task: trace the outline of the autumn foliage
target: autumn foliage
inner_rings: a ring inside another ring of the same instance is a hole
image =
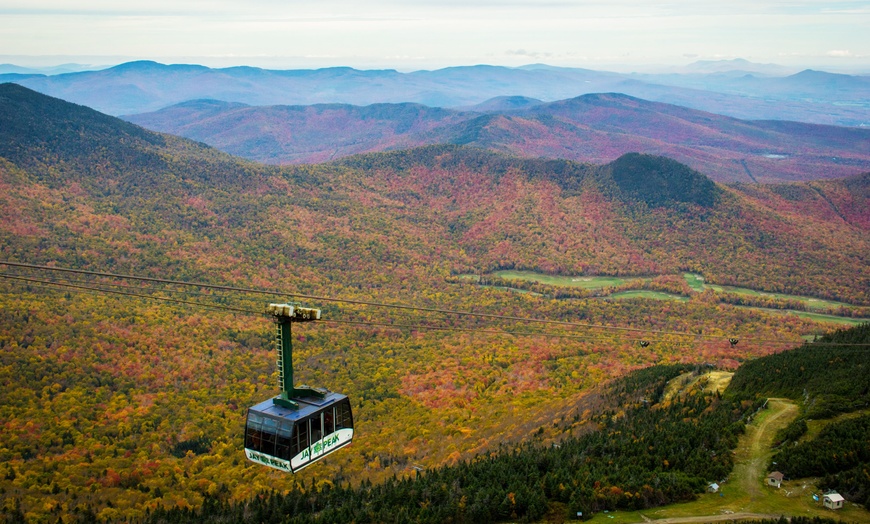
[[[281,493],[330,485],[369,486],[454,464],[535,438],[548,445],[589,432],[607,407],[601,385],[652,364],[709,364],[732,368],[746,358],[775,353],[829,328],[819,322],[735,307],[698,293],[685,302],[635,299],[613,302],[587,297],[550,297],[454,283],[450,276],[519,267],[554,274],[647,275],[662,288],[677,289],[673,275],[692,270],[711,281],[869,304],[867,176],[789,186],[719,186],[678,168],[717,196],[714,202],[640,200],[630,178],[615,181],[610,168],[552,160],[523,160],[460,147],[435,147],[352,158],[338,163],[280,168],[244,162],[186,140],[150,133],[85,109],[6,85],[0,87],[0,247],[3,260],[273,290],[284,300],[299,294],[502,315],[513,319],[491,319],[308,300],[305,304],[324,308],[324,319],[364,324],[319,323],[293,331],[298,380],[350,395],[358,433],[351,447],[289,478],[248,463],[240,451],[245,408],[276,393],[270,323],[258,313],[274,296],[144,284],[116,279],[66,275],[64,283],[242,310],[234,311],[6,279],[0,286],[0,505],[33,521],[89,515],[105,520],[143,517],[157,508],[187,510],[213,501],[240,502],[272,489]],[[624,493],[600,491],[604,504],[628,504],[625,491],[653,501],[642,485],[615,483]],[[59,281],[58,275],[5,268],[4,275]],[[524,322],[521,316],[575,324],[552,325]],[[670,161],[639,158],[664,170]],[[726,341],[733,334],[742,339],[736,347]],[[517,505],[527,499],[511,490]]]

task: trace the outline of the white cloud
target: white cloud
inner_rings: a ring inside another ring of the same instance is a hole
[[[528,58],[537,59],[546,58],[554,56],[553,53],[546,52],[542,52],[528,51],[524,49],[518,49],[514,50],[509,50],[505,51],[505,55],[509,56],[518,57],[524,57]]]
[[[524,60],[571,66],[620,56],[639,64],[655,62],[680,64],[697,57],[740,57],[769,62],[780,56],[823,57],[833,62],[870,56],[870,40],[865,36],[870,23],[870,10],[866,0],[671,0],[662,3],[639,0],[391,0],[247,0],[78,0],[0,0],[0,51],[17,55],[105,55],[107,50],[119,55],[152,58],[209,56],[240,57],[267,56],[330,57],[323,65],[366,65],[377,62],[386,67],[403,67],[403,61],[416,67],[425,59],[432,67],[478,63],[518,65]]]

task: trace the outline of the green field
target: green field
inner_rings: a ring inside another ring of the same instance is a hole
[[[706,285],[704,279],[701,275],[690,273],[684,273],[683,275],[690,288],[695,291],[700,292],[704,290]]]
[[[598,289],[609,287],[617,286],[628,282],[642,280],[648,280],[641,277],[586,276],[560,276],[548,275],[527,271],[523,271],[503,270],[494,272],[493,275],[504,279],[531,281],[554,286],[574,287],[585,289]]]
[[[592,290],[618,286],[626,283],[650,280],[650,278],[640,277],[588,276],[569,276],[549,275],[528,271],[503,270],[494,272],[493,275],[506,280],[530,281],[553,286],[578,288]],[[692,290],[700,292],[708,288],[718,292],[727,292],[741,295],[794,300],[803,302],[808,308],[849,307],[849,304],[801,296],[776,293],[768,293],[740,287],[715,285],[707,284],[702,276],[694,273],[684,273],[683,276]],[[775,314],[792,315],[820,322],[833,323],[850,326],[866,323],[869,319],[859,319],[795,310],[785,310],[747,306],[734,306],[748,308]],[[685,301],[689,298],[664,292],[644,290],[628,290],[610,294],[607,299],[622,299],[641,298],[655,300],[674,300]],[[509,287],[497,286],[486,286],[490,287],[524,293],[529,291]],[[458,277],[471,280],[479,280],[479,275],[465,274]]]
[[[768,297],[772,298],[799,301],[805,304],[809,309],[822,309],[840,307],[849,307],[850,304],[834,301],[819,299],[811,297],[769,292],[765,292],[741,287],[707,284],[701,275],[690,273],[684,273],[684,277],[691,288],[696,291],[702,291],[706,289],[712,289],[718,292],[726,292],[741,295],[757,297]]]
[[[573,287],[585,289],[598,289],[617,286],[630,282],[649,280],[651,278],[639,277],[587,276],[571,276],[549,275],[528,271],[503,270],[494,272],[493,275],[508,280],[516,280],[531,281],[554,286]],[[851,304],[803,296],[759,291],[748,288],[710,284],[706,283],[703,276],[692,273],[684,273],[683,276],[692,290],[700,292],[709,289],[719,292],[726,292],[741,295],[782,299],[799,301],[805,304],[809,309],[823,309],[837,307],[849,307]],[[656,294],[651,293],[647,295],[633,295],[647,298],[672,299],[676,297],[664,293]],[[821,316],[819,320],[826,321],[840,317]],[[464,278],[479,278],[475,275],[459,275]],[[613,298],[626,298],[627,294],[619,297],[615,293]]]
[[[824,322],[835,323],[850,326],[856,326],[862,324],[867,323],[868,319],[853,318],[809,312],[793,310],[785,310],[747,306],[734,306],[763,311],[767,313],[783,315],[791,315],[812,320],[819,322]]]
[[[689,301],[688,297],[657,291],[641,290],[630,290],[613,293],[606,298],[613,299],[619,299],[640,298],[660,300],[670,300]]]

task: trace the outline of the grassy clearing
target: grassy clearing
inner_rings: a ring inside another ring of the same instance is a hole
[[[708,393],[712,393],[717,391],[721,394],[726,389],[733,376],[733,372],[725,371],[714,371],[701,375],[694,375],[693,372],[687,372],[671,380],[667,385],[663,394],[663,400],[670,400],[676,395],[686,391],[693,387],[696,383],[700,382],[704,385],[703,390]]]
[[[534,296],[542,296],[540,293],[534,292],[528,290],[506,286],[481,285],[481,287],[489,288],[507,291],[514,292],[522,294],[528,294]],[[480,276],[475,274],[460,274],[456,276],[461,279],[470,281],[471,282],[480,282]]]
[[[637,277],[588,276],[564,276],[548,275],[527,271],[503,270],[492,274],[507,280],[531,281],[553,286],[571,287],[591,290],[617,286],[630,282],[647,281],[651,278]],[[842,306],[849,306],[848,304],[787,294],[766,293],[744,288],[706,284],[702,275],[684,272],[683,276],[691,289],[698,292],[709,289],[753,296],[769,296],[784,299],[801,300],[811,308],[818,308]],[[867,322],[869,319],[858,319],[797,310],[783,310],[750,306],[735,306],[758,310],[775,314],[789,314],[819,322],[832,323],[851,327]],[[628,290],[611,294],[606,298],[619,300],[624,299],[639,298],[657,300],[669,300],[688,301],[688,297],[658,291],[640,290]],[[509,287],[495,286],[487,286],[522,293],[528,293],[528,291]],[[480,279],[478,275],[465,274],[458,277],[472,281]]]
[[[862,324],[867,323],[869,319],[860,319],[823,314],[808,312],[789,310],[785,310],[783,313],[793,314],[799,317],[806,318],[821,322],[831,322],[848,325],[849,326],[856,326]]]
[[[708,289],[712,289],[718,292],[726,292],[744,296],[763,297],[799,301],[803,303],[810,309],[822,309],[838,307],[849,307],[850,304],[804,296],[786,294],[760,291],[742,287],[728,286],[712,284],[707,284],[701,275],[690,273],[684,273],[683,276],[690,287],[694,290],[699,292]]]
[[[763,308],[748,306],[734,306],[737,307],[744,307],[748,309],[752,309],[780,315],[793,315],[819,322],[834,323],[844,325],[849,327],[867,323],[869,319],[857,319],[848,317],[844,317],[808,312],[792,310],[783,310],[768,308]]]
[[[709,286],[718,292],[728,292],[741,295],[764,297],[799,301],[805,304],[809,309],[821,309],[837,307],[848,307],[851,305],[846,303],[826,300],[803,296],[778,293],[769,293],[745,288],[726,286]]]
[[[689,301],[688,297],[657,291],[641,290],[632,290],[628,291],[623,291],[611,294],[606,298],[617,299],[642,298],[658,300],[670,300]]]
[[[730,383],[734,373],[726,371],[714,371],[707,374],[707,385],[704,390],[705,392],[712,393],[714,392],[723,393]]]
[[[549,275],[527,271],[504,270],[492,273],[496,276],[507,279],[531,281],[554,286],[577,287],[584,289],[599,289],[621,285],[628,282],[647,281],[652,279],[643,277],[581,276],[569,276]],[[697,292],[712,289],[718,292],[727,292],[740,295],[793,300],[803,302],[809,309],[823,309],[833,307],[849,307],[851,304],[802,296],[777,293],[771,293],[740,287],[707,284],[703,276],[692,273],[684,273],[683,276],[690,288]],[[611,295],[615,298],[633,298],[670,299],[686,300],[686,297],[664,293],[638,290],[622,292]],[[842,317],[801,312],[809,318],[825,322],[829,322]],[[477,279],[477,275],[459,275],[464,278]],[[857,324],[861,321],[856,321],[849,324]]]
[[[586,289],[598,289],[620,285],[630,281],[647,280],[640,277],[585,276],[566,276],[548,275],[527,271],[519,271],[505,270],[492,273],[496,276],[506,279],[532,281],[554,286],[575,287]]]
[[[765,484],[766,468],[772,454],[771,447],[775,433],[792,421],[798,414],[797,406],[792,401],[781,399],[770,399],[768,407],[756,416],[738,443],[735,468],[727,481],[721,484],[721,492],[701,494],[696,501],[639,511],[598,514],[591,521],[597,523],[639,523],[661,519],[691,518],[698,522],[710,521],[705,516],[717,517],[745,513],[794,516],[815,516],[839,519],[849,522],[870,523],[870,512],[849,502],[841,511],[828,510],[812,500],[812,493],[817,492],[814,479],[800,479],[783,483],[780,489],[769,487]],[[721,375],[708,378],[710,384],[721,384],[730,377]],[[685,387],[684,379],[678,377],[675,381],[677,391]]]
[[[691,289],[697,292],[702,292],[705,288],[705,282],[704,278],[700,275],[691,273],[684,273],[683,276],[687,283]]]

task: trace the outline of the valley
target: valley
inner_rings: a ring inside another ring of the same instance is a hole
[[[659,366],[631,373],[612,383],[603,398],[618,399],[623,410],[599,420],[599,432],[564,439],[553,445],[535,443],[431,472],[410,482],[388,481],[380,491],[339,489],[340,493],[317,492],[317,507],[323,508],[313,520],[328,519],[340,507],[353,514],[376,517],[393,493],[423,501],[422,511],[404,501],[396,507],[409,508],[419,517],[441,520],[445,515],[470,514],[472,520],[499,519],[494,512],[513,520],[521,517],[550,522],[572,521],[578,515],[597,521],[681,523],[749,519],[776,519],[783,515],[863,522],[870,520],[870,513],[858,504],[849,504],[834,513],[810,497],[837,480],[837,473],[856,465],[843,461],[830,479],[794,478],[777,488],[766,485],[766,472],[779,466],[770,462],[776,440],[799,418],[807,416],[809,405],[834,391],[861,391],[867,379],[849,380],[852,368],[832,368],[831,377],[802,381],[805,400],[767,397],[770,391],[794,391],[793,380],[819,366],[829,366],[823,347],[836,359],[844,359],[863,372],[867,361],[848,346],[853,341],[866,339],[867,327],[824,337],[817,348],[811,345],[755,360],[732,373],[712,372],[678,366]],[[692,461],[699,457],[724,475],[697,479],[699,493],[713,480],[718,484],[716,492],[701,494],[662,507],[644,506],[649,497],[664,495],[651,486],[662,487],[671,467],[690,474]],[[607,468],[598,472],[593,490],[567,488],[570,477],[561,461],[577,456],[597,457],[586,461],[586,465],[607,461]],[[257,506],[259,511],[278,515],[302,494],[296,491],[283,495],[271,495]],[[640,486],[637,478],[627,477],[620,471],[627,467],[635,475],[642,473],[628,465],[651,459],[646,465],[658,472],[652,483]],[[550,502],[546,510],[523,480],[538,481]],[[215,522],[235,513],[232,507],[204,511],[201,516]],[[509,492],[501,504],[481,505],[491,494],[493,486]],[[760,389],[749,387],[773,366],[779,376]],[[438,484],[446,486],[456,473],[464,480],[452,488],[463,495],[461,502]],[[856,484],[846,475],[837,490],[865,490],[860,479]],[[365,497],[370,503],[365,510],[346,499],[352,494]],[[657,433],[644,424],[651,414],[664,428]],[[732,416],[743,413],[736,425],[723,424],[723,416],[730,412]],[[728,439],[730,452],[711,448],[719,439]],[[693,451],[674,454],[675,448],[695,441]],[[858,448],[867,443],[860,433],[852,436]],[[857,417],[834,417],[831,426]],[[488,490],[477,483],[482,477],[489,479]],[[860,463],[868,458],[863,450],[855,457]],[[430,512],[426,500],[438,501]],[[535,464],[546,464],[548,468],[535,471]],[[631,447],[631,439],[646,451]],[[683,415],[682,421],[673,418],[674,412]],[[714,423],[713,435],[704,430]],[[426,491],[423,499],[414,486]],[[176,511],[159,514],[170,518]],[[867,394],[858,393],[864,403]],[[718,468],[723,460],[729,466]]]
[[[540,518],[551,510],[585,508],[595,515],[691,500],[708,475],[725,476],[745,413],[762,395],[795,398],[756,386],[731,404],[734,381],[720,394],[701,388],[659,403],[668,379],[711,366],[739,377],[742,370],[832,331],[828,322],[741,307],[740,300],[812,303],[795,297],[813,296],[854,309],[870,306],[868,174],[789,184],[722,184],[670,158],[628,153],[605,165],[518,157],[453,144],[361,155],[321,164],[282,166],[256,164],[179,137],[154,133],[112,117],[5,83],[0,88],[0,381],[0,485],[3,516],[13,520],[161,521],[162,516],[227,511],[241,516],[291,514],[327,521],[339,511],[374,520],[395,512],[395,500],[433,520],[457,514],[468,520]],[[357,435],[352,446],[290,477],[252,464],[240,453],[246,408],[275,394],[273,327],[261,312],[275,298],[323,308],[324,321],[293,329],[298,380],[335,389],[351,397]],[[246,292],[134,282],[118,274],[245,288]],[[516,294],[478,285],[461,275],[476,275],[529,292]],[[643,292],[632,300],[602,300],[594,294],[615,286],[616,293]],[[684,436],[717,454],[685,454]],[[633,432],[667,445],[655,450],[628,437]],[[593,459],[598,456],[627,457],[618,469]],[[701,282],[694,274],[730,288],[694,290]],[[652,293],[684,294],[687,300],[648,300]],[[847,351],[841,357],[853,371],[866,364]],[[507,276],[563,275],[542,283]],[[60,275],[63,268],[115,274]],[[774,290],[780,296],[755,296],[743,289]],[[680,432],[662,432],[661,416]],[[614,275],[611,280],[564,275]],[[506,266],[525,273],[494,274]],[[657,275],[637,282],[625,275]],[[842,398],[864,399],[849,390]]]
[[[585,290],[594,290],[591,296],[617,300],[637,298],[656,300],[671,300],[688,301],[694,293],[702,293],[708,289],[718,293],[724,293],[738,297],[737,302],[725,300],[721,303],[731,303],[739,307],[792,315],[824,322],[829,322],[848,325],[858,325],[870,320],[870,311],[866,307],[854,306],[847,303],[780,293],[769,293],[738,286],[721,286],[707,283],[700,275],[689,273],[682,274],[689,289],[678,290],[682,294],[646,289],[656,277],[569,276],[549,275],[527,271],[500,270],[494,272],[490,275],[505,281],[507,285],[495,287],[523,292],[533,292],[522,288],[510,287],[509,281],[535,282],[555,287],[579,288]],[[766,307],[741,304],[739,297],[748,297],[747,303],[752,303],[754,298],[771,299]],[[465,274],[457,277],[478,283],[481,277],[477,275]],[[546,290],[538,288],[538,295],[542,294]]]
[[[11,0],[0,9],[0,524],[808,524],[870,524],[870,50],[868,1],[416,1],[374,0],[366,2]]]

